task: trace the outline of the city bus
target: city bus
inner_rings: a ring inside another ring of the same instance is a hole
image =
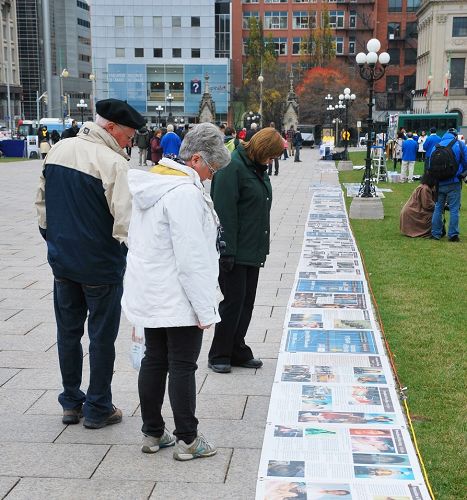
[[[461,124],[459,113],[443,113],[441,114],[398,114],[397,129],[404,128],[408,132],[410,131],[419,133],[424,130],[429,135],[430,128],[435,127],[437,130],[437,134],[441,136],[450,128],[456,128],[458,131]]]

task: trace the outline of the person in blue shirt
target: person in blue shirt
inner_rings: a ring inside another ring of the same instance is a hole
[[[402,146],[402,155],[401,174],[403,182],[413,182],[414,167],[418,149],[418,145],[417,141],[413,139],[413,135],[410,131],[407,135],[407,139],[403,141]]]
[[[162,137],[161,142],[162,151],[164,156],[170,156],[168,155],[178,156],[181,144],[181,140],[179,136],[174,132],[174,126],[170,123],[167,127],[167,133]]]
[[[427,171],[429,164],[429,159],[434,148],[441,140],[441,138],[436,132],[436,128],[432,127],[430,130],[430,135],[426,139],[423,146],[425,153],[425,163],[424,170]]]
[[[437,199],[432,219],[432,225],[431,238],[438,240],[442,238],[443,224],[442,217],[444,208],[447,201],[449,208],[449,225],[447,234],[449,242],[459,242],[459,213],[461,197],[462,178],[466,179],[467,171],[467,146],[458,140],[452,147],[453,152],[459,165],[458,169],[454,177],[439,182],[437,193]],[[451,128],[442,138],[439,144],[446,147],[455,137],[457,139],[458,134],[457,130]]]

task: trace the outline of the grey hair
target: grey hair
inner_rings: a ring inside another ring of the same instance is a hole
[[[190,160],[195,153],[199,153],[205,161],[209,163],[212,167],[217,169],[223,167],[229,163],[231,159],[230,153],[224,143],[224,136],[220,131],[218,127],[211,123],[202,123],[197,125],[187,133],[183,140],[180,150],[179,156],[182,160],[186,161]]]
[[[168,124],[167,127],[167,132],[173,132],[174,130],[174,126],[172,124]]]
[[[99,126],[105,129],[105,128],[111,121],[97,114],[96,115],[95,123]]]

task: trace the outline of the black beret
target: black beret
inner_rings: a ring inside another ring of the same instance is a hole
[[[102,100],[96,102],[96,113],[100,116],[115,123],[135,129],[139,129],[146,123],[146,119],[136,110],[126,102],[116,99],[111,98]]]

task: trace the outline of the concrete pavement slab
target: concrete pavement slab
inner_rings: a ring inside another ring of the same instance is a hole
[[[2,386],[15,376],[20,370],[5,368],[0,368],[0,386]]]
[[[65,427],[62,423],[60,419],[50,416],[36,415],[3,414],[0,419],[0,442],[5,443],[27,443],[31,442],[38,443],[44,442],[51,443],[62,433]]]
[[[243,375],[232,373],[230,374],[209,374],[203,387],[200,393],[207,394],[220,394],[249,395],[270,395],[272,384],[272,377],[257,377],[250,374]]]
[[[24,414],[45,392],[41,390],[28,390],[6,389],[2,387],[0,390],[0,415],[13,414]]]
[[[0,498],[5,498],[8,492],[19,482],[20,478],[18,477],[0,477]]]
[[[0,321],[0,335],[24,335],[33,329],[41,324],[41,322],[39,319],[31,317],[27,318],[22,317],[18,317],[18,314],[6,321]]]
[[[13,350],[4,350],[0,352],[0,366],[8,368],[36,368],[43,369],[54,368],[54,365],[58,365],[58,357],[56,351],[54,350],[46,352],[33,352]]]
[[[248,396],[244,415],[244,419],[249,421],[256,420],[262,422],[266,422],[269,406],[270,396]]]
[[[9,494],[6,500],[80,500],[93,498],[100,500],[145,500],[149,498],[155,487],[155,482],[151,481],[124,481],[114,480],[110,482],[106,479],[91,479],[87,480],[81,479],[33,478],[22,478]]]

